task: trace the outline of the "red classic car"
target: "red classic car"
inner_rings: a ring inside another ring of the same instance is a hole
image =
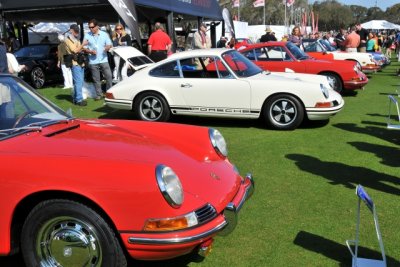
[[[368,83],[368,79],[364,73],[358,68],[356,63],[348,61],[328,60],[318,60],[310,57],[295,45],[290,42],[267,42],[263,43],[259,43],[242,47],[239,51],[249,59],[265,70],[280,72],[284,72],[287,68],[299,73],[317,74],[327,76],[333,88],[338,92],[342,92],[343,89],[352,90],[361,88]]]
[[[31,87],[18,78],[8,75],[0,75],[0,237],[0,255],[9,255],[21,250],[27,266],[127,266],[125,253],[137,259],[166,259],[196,251],[202,254],[209,253],[214,236],[231,232],[236,224],[237,213],[254,190],[252,175],[242,177],[227,157],[226,143],[219,131],[209,128],[175,124],[116,120],[81,120],[73,117],[37,94]]]

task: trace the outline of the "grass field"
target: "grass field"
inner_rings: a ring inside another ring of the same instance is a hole
[[[344,110],[331,119],[328,124],[308,123],[293,131],[276,131],[265,129],[260,121],[211,119],[203,118],[174,118],[173,122],[216,127],[223,133],[229,145],[230,158],[238,167],[242,174],[252,172],[256,182],[256,192],[241,211],[239,223],[234,232],[228,237],[217,237],[211,254],[201,262],[192,257],[188,256],[159,263],[135,262],[131,266],[337,266],[351,266],[351,256],[345,245],[345,239],[354,239],[357,202],[355,191],[356,184],[362,184],[375,202],[389,266],[400,266],[400,217],[400,131],[386,129],[386,119],[388,112],[388,94],[392,94],[399,86],[400,79],[395,73],[400,64],[394,62],[381,72],[372,75],[366,88],[343,96],[346,102]],[[103,106],[102,101],[97,102],[90,100],[88,107],[77,107],[72,105],[69,91],[58,88],[39,89],[39,92],[65,109],[72,108],[74,116],[88,118],[118,118],[133,119],[130,112],[112,110]],[[361,210],[361,228],[360,241],[362,256],[369,258],[380,258],[379,248],[374,228],[372,215],[364,205]]]

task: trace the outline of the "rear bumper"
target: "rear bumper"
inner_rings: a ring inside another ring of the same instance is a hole
[[[134,258],[144,260],[159,260],[172,258],[189,253],[195,249],[200,245],[218,234],[224,236],[232,232],[237,224],[239,212],[246,200],[250,198],[254,191],[254,182],[252,177],[249,173],[243,180],[236,196],[231,200],[223,211],[213,220],[201,226],[190,229],[165,233],[121,233],[121,237],[126,247],[129,254]]]
[[[105,104],[108,106],[112,108],[119,109],[128,110],[132,110],[132,101],[128,100],[120,100],[105,98]]]

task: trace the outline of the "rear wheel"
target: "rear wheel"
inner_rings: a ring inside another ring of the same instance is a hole
[[[137,98],[134,102],[133,109],[136,118],[147,121],[167,121],[170,116],[170,112],[169,107],[165,99],[159,94],[155,92],[145,92],[137,97]]]
[[[267,102],[263,111],[264,117],[268,126],[274,129],[281,130],[292,130],[296,128],[300,125],[303,120],[304,116],[304,109],[302,105],[298,99],[290,95],[277,95],[270,98]]]
[[[337,74],[333,73],[324,73],[320,74],[323,75],[327,77],[329,82],[332,86],[332,87],[336,92],[341,93],[342,93],[343,89],[343,84],[341,79]]]
[[[31,72],[30,74],[31,78],[31,82],[34,88],[38,89],[43,87],[45,83],[45,75],[43,71],[40,67],[34,67]]]
[[[28,267],[45,266],[91,266],[95,267],[106,266],[126,266],[127,262],[121,247],[113,231],[107,223],[98,213],[86,206],[76,202],[58,199],[45,201],[37,205],[30,213],[23,226],[21,243],[22,251],[25,262]]]

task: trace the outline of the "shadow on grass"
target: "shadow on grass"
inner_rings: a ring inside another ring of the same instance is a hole
[[[308,250],[322,255],[335,261],[339,263],[341,267],[352,266],[352,257],[349,250],[345,244],[345,240],[343,240],[343,244],[341,244],[318,235],[303,231],[300,231],[297,235],[293,242],[296,245]],[[381,260],[382,258],[381,252],[360,246],[358,248],[358,257]],[[387,266],[399,266],[400,262],[395,259],[391,257],[386,255]]]
[[[355,124],[349,123],[340,123],[336,124],[333,124],[334,127],[348,131],[356,133],[366,134],[392,143],[398,145],[400,145],[400,135],[398,131],[395,131],[389,130],[385,128],[372,126],[368,126],[364,128],[359,127]]]
[[[383,146],[381,145],[371,144],[363,142],[349,142],[349,144],[357,148],[358,150],[375,154],[377,157],[382,158],[381,163],[391,167],[400,167],[400,149],[393,147]]]
[[[358,95],[358,91],[354,90],[345,90],[340,94],[344,97],[356,97]]]
[[[73,103],[73,99],[70,93],[66,94],[68,93],[63,94],[65,93],[56,95],[55,99],[56,98],[58,100],[67,101],[71,103]]]
[[[310,156],[298,154],[287,154],[286,158],[293,160],[299,169],[327,179],[331,185],[342,185],[354,190],[357,184],[361,184],[366,187],[371,188],[386,193],[396,195],[400,195],[400,188],[394,187],[396,186],[400,186],[400,178],[371,170],[363,167],[354,167],[342,163],[332,162],[324,162],[317,158]],[[389,183],[395,186],[387,184]]]

